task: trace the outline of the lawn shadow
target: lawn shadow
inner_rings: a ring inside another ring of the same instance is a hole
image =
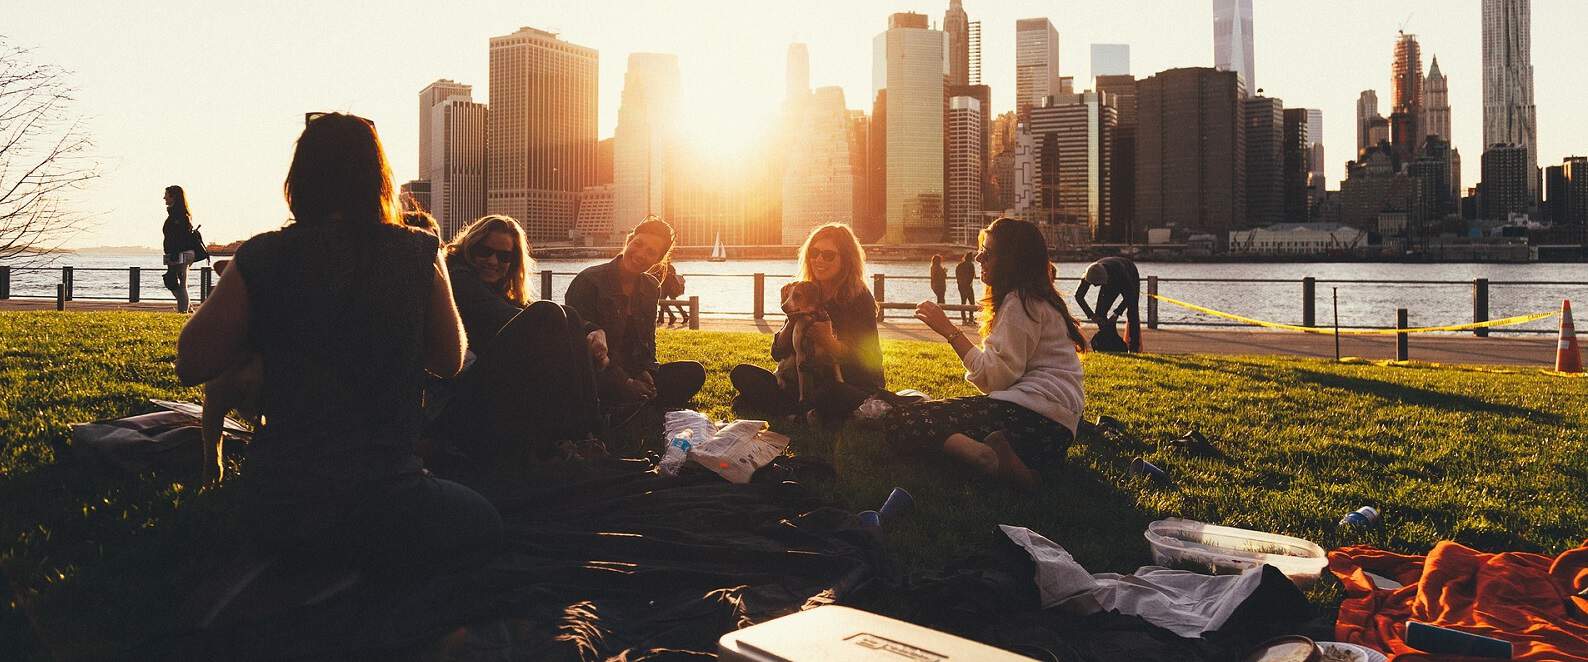
[[[1482,413],[1510,417],[1517,417],[1539,422],[1558,425],[1563,421],[1560,415],[1535,409],[1491,402],[1470,396],[1433,390],[1381,380],[1327,373],[1291,367],[1289,372],[1295,379],[1328,388],[1335,388],[1417,406],[1434,408],[1456,413]]]

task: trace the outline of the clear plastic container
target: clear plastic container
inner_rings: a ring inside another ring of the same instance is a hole
[[[1317,581],[1327,564],[1326,551],[1317,544],[1295,537],[1209,524],[1187,519],[1170,518],[1151,522],[1144,535],[1151,546],[1155,564],[1166,567],[1194,570],[1214,574],[1232,574],[1263,564],[1273,565],[1300,587],[1306,587]]]

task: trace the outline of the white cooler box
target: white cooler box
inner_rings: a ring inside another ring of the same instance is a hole
[[[718,657],[724,662],[816,662],[879,661],[883,662],[1008,661],[1031,660],[1022,656],[921,626],[851,608],[829,605],[793,614],[723,635],[719,640]]]

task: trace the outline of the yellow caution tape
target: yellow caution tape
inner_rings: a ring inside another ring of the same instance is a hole
[[[1558,312],[1543,312],[1481,322],[1465,324],[1401,329],[1338,329],[1339,335],[1396,335],[1402,333],[1418,333],[1458,331],[1522,324],[1558,315]],[[1261,327],[1309,333],[1333,335],[1337,330],[1327,327],[1312,327],[1279,323],[1255,319],[1212,309],[1152,293],[1150,297],[1195,311],[1221,318]]]

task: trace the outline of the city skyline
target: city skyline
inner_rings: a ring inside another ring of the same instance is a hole
[[[917,11],[939,27],[949,2],[883,2],[859,10],[839,2],[750,9],[704,2],[676,12],[658,4],[547,4],[532,11],[491,6],[415,21],[413,11],[390,11],[405,17],[374,26],[359,24],[364,15],[342,8],[185,12],[170,8],[108,8],[80,21],[60,22],[56,11],[24,8],[10,16],[8,39],[34,48],[36,58],[75,70],[79,102],[107,165],[107,176],[81,197],[86,208],[105,215],[103,230],[82,236],[73,245],[153,243],[149,227],[161,212],[154,189],[177,182],[189,187],[197,219],[216,240],[238,239],[279,226],[287,217],[278,189],[303,110],[345,110],[369,116],[382,131],[397,182],[417,177],[417,116],[411,111],[415,89],[444,77],[475,88],[476,102],[487,87],[487,40],[526,26],[557,32],[564,40],[600,51],[598,137],[612,136],[627,55],[633,51],[677,52],[688,114],[695,124],[718,124],[726,141],[747,142],[755,126],[767,127],[783,93],[786,48],[794,40],[809,43],[812,84],[843,86],[849,108],[870,111],[871,41],[892,11]],[[1355,140],[1353,103],[1364,88],[1389,96],[1384,61],[1408,12],[1426,57],[1437,56],[1450,81],[1455,143],[1464,153],[1481,154],[1481,17],[1478,4],[1452,11],[1446,3],[1408,2],[1391,15],[1366,11],[1370,2],[1344,2],[1327,8],[1259,2],[1254,6],[1254,50],[1267,95],[1284,99],[1286,106],[1324,109],[1328,180],[1340,181]],[[981,27],[983,81],[992,88],[992,116],[1014,108],[1014,20],[1046,16],[1060,33],[1060,74],[1075,77],[1077,92],[1090,88],[1089,47],[1093,42],[1128,43],[1138,78],[1173,67],[1212,66],[1211,9],[1206,3],[1135,3],[1137,9],[968,0],[962,6]],[[1574,120],[1584,93],[1572,83],[1567,25],[1580,24],[1588,8],[1564,2],[1534,2],[1532,47],[1541,167],[1588,150],[1588,130]],[[304,37],[239,44],[230,35],[255,27],[264,34],[308,32]],[[1324,70],[1304,53],[1326,46],[1338,54]],[[414,48],[361,48],[340,43],[377,44],[376,35]],[[191,53],[225,48],[230,58],[191,58]],[[1463,171],[1463,186],[1476,182],[1479,168]],[[318,17],[314,26],[297,25],[308,12]],[[677,30],[651,30],[662,17]]]

